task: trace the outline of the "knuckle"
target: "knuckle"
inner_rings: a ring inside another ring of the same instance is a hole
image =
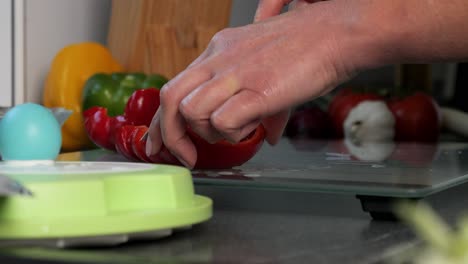
[[[225,28],[215,34],[212,39],[212,42],[216,43],[225,41],[226,39],[230,37],[233,32],[233,29],[231,28]]]
[[[210,46],[211,45],[212,45],[214,50],[215,49],[226,49],[232,47],[236,42],[234,41],[234,37],[236,34],[236,29],[230,28],[226,28],[216,33],[211,40]]]
[[[268,98],[275,97],[273,93],[277,93],[274,88],[273,84],[267,79],[262,80],[258,80],[257,86],[262,88],[260,91],[256,90],[248,90],[244,96],[245,103],[238,106],[242,109],[240,111],[246,112],[250,112],[249,108],[250,109],[254,109],[253,108],[257,109],[256,113],[260,114],[261,113],[265,115],[270,113],[270,108],[268,102]],[[254,118],[261,118],[259,116]]]
[[[195,121],[199,119],[198,117],[199,115],[197,111],[197,106],[196,108],[192,102],[191,104],[191,100],[183,99],[179,105],[179,111],[183,117],[187,120],[191,121]]]
[[[230,120],[223,117],[221,115],[213,114],[210,118],[210,122],[213,127],[217,130],[219,134],[223,135],[224,138],[232,142],[236,142],[237,140],[240,129],[233,123]]]
[[[160,93],[160,105],[163,106],[170,103],[171,99],[174,98],[175,89],[172,89],[172,84],[168,83],[161,88]]]
[[[232,129],[232,126],[227,123],[226,119],[221,116],[217,114],[213,114],[210,118],[210,121],[214,128],[223,133],[223,134],[227,132],[230,129]]]
[[[268,71],[264,71],[260,72],[256,72],[257,74],[250,75],[246,78],[249,84],[252,88],[247,91],[248,95],[245,100],[249,100],[239,107],[251,107],[252,103],[257,106],[254,108],[260,109],[259,112],[267,114],[273,114],[269,112],[272,110],[269,105],[274,98],[283,98],[288,97],[287,90],[288,89],[280,88],[281,84],[276,74],[272,72]]]
[[[266,97],[271,95],[276,92],[277,83],[274,78],[274,75],[269,75],[268,77],[264,76],[263,77],[258,79],[257,83],[258,87],[262,87],[262,92],[260,93],[255,93],[255,98],[253,99],[263,102],[265,98]]]
[[[278,86],[280,85],[280,81],[281,77],[278,77],[278,74],[273,70],[268,67],[263,67],[260,69],[256,69],[245,74],[244,73],[244,78],[243,83],[249,87],[251,87],[251,91],[258,91],[258,93],[267,96],[278,90]]]

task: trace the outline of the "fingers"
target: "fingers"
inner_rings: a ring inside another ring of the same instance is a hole
[[[271,145],[273,145],[277,144],[281,137],[289,119],[290,112],[291,111],[287,110],[279,113],[270,117],[268,117],[262,120],[262,123],[265,128],[267,132],[266,137],[267,142]]]
[[[185,122],[183,118],[180,114],[176,114],[175,117],[171,117],[171,122],[161,122],[160,129],[161,127],[161,136],[172,155],[174,155],[185,167],[190,168],[194,168],[197,158],[197,152],[195,147],[193,143],[189,137],[186,132],[186,126]],[[164,110],[161,110],[161,118],[165,117]]]
[[[211,122],[216,129],[222,133],[223,137],[233,143],[237,143],[246,137],[261,123],[263,124],[267,132],[266,139],[269,144],[274,145],[278,142],[282,135],[289,118],[289,110],[283,111],[277,114],[267,117],[263,117],[263,115],[268,113],[268,109],[265,98],[248,90],[242,90],[241,92],[232,97],[227,101],[217,110],[212,115]]]
[[[224,138],[234,143],[240,141],[244,138],[258,126],[261,120],[262,114],[267,113],[266,105],[263,96],[256,92],[247,89],[243,90],[231,97],[211,115],[211,124],[222,134]]]
[[[211,79],[211,72],[202,69],[191,68],[193,69],[180,74],[168,83],[161,89],[160,98],[161,101],[160,106],[149,128],[147,144],[146,148],[147,154],[151,156],[160,151],[162,142],[164,142],[169,151],[181,161],[186,167],[193,167],[196,161],[196,150],[193,144],[186,134],[186,123],[179,111],[179,104],[191,91],[195,87]]]
[[[254,19],[255,22],[260,21],[279,14],[284,6],[293,1],[291,0],[260,0],[257,9]]]
[[[242,91],[237,79],[232,75],[221,78],[215,78],[197,88],[183,100],[180,107],[180,111],[191,128],[199,135],[210,143],[214,143],[221,139],[225,139],[233,143],[239,142],[249,134],[262,122],[267,131],[267,141],[272,145],[276,144],[281,137],[289,117],[289,111],[284,111],[270,117],[262,119],[262,114],[265,114],[267,110],[263,96],[258,93],[246,89]]]
[[[213,112],[217,109],[226,101],[240,90],[239,82],[234,74],[226,74],[222,76],[214,78],[198,87],[182,100],[179,109],[182,115],[188,123],[191,129],[210,143],[214,143],[224,138],[212,125],[210,119]]]

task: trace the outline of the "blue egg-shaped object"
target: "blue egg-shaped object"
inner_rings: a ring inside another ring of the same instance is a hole
[[[61,127],[54,115],[50,110],[38,104],[30,103],[25,103],[14,107],[9,110],[0,121],[0,153],[3,160],[55,160],[59,153],[61,146]]]

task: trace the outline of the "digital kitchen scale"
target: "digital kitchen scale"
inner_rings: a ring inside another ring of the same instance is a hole
[[[374,219],[394,219],[393,210],[394,201],[400,199],[420,199],[468,181],[468,144],[459,142],[442,142],[434,144],[399,142],[364,144],[357,146],[345,141],[292,140],[284,138],[275,146],[264,145],[260,151],[253,159],[242,166],[224,170],[192,170],[195,184],[204,186],[280,190],[311,192],[320,192],[355,195],[361,202],[364,211],[370,213]],[[90,151],[63,155],[60,158],[82,160],[125,161],[120,155],[104,151]]]
[[[0,197],[0,244],[5,245],[26,241],[60,247],[91,246],[103,246],[121,244],[130,240],[153,239],[168,236],[174,231],[187,229],[194,225],[208,220],[212,215],[212,201],[208,198],[194,194],[192,177],[190,171],[182,167],[150,164],[121,162],[52,161],[40,162],[0,162],[0,173],[23,184],[32,194],[31,196],[18,195],[5,197]]]

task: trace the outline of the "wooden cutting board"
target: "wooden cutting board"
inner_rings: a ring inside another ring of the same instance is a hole
[[[231,0],[117,0],[113,0],[108,38],[108,46],[118,61],[124,66],[127,71],[142,71],[146,73],[159,73],[171,78],[186,68],[204,50],[215,33],[228,26],[231,10]]]

